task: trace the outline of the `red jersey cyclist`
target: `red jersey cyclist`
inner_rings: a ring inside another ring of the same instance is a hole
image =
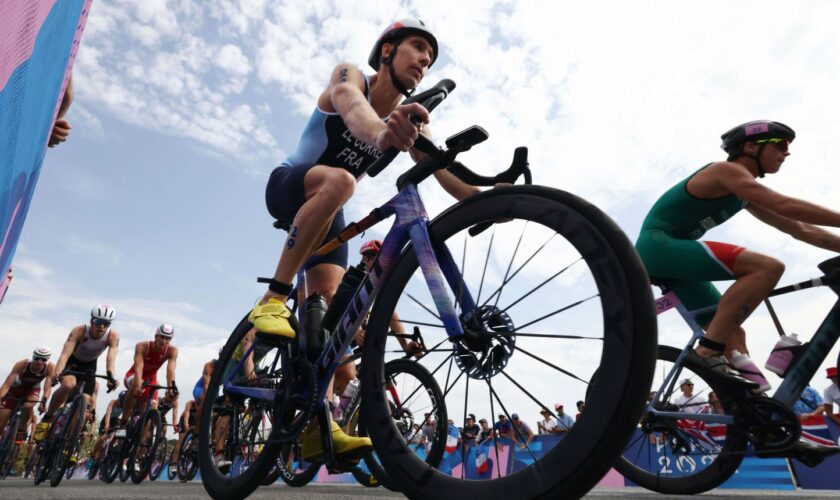
[[[659,198],[645,219],[636,247],[650,276],[662,280],[691,311],[717,305],[717,311],[697,318],[705,333],[694,351],[709,367],[734,381],[751,384],[754,392],[766,392],[771,386],[754,362],[735,370],[728,360],[733,350],[748,354],[742,324],[775,287],[784,270],[784,265],[776,259],[734,244],[698,240],[708,231],[744,209],[761,221],[805,243],[840,253],[840,237],[817,226],[840,227],[840,213],[806,201],[787,196],[761,185],[756,179],[779,172],[790,153],[788,149],[796,134],[791,128],[779,122],[761,120],[742,124],[724,133],[722,147],[728,155],[727,160],[709,163],[673,187]],[[722,296],[711,282],[719,280],[736,280]]]
[[[169,388],[166,393],[166,398],[171,401],[177,397],[175,383],[175,373],[178,348],[170,344],[175,332],[174,327],[169,324],[161,324],[155,331],[153,341],[142,341],[135,344],[134,364],[125,375],[124,384],[128,392],[126,396],[124,406],[125,410],[122,415],[122,423],[125,424],[131,416],[139,397],[143,403],[153,393],[153,399],[156,406],[158,398],[157,390],[153,392],[151,387],[147,387],[141,391],[142,383],[146,382],[151,385],[158,385],[157,373],[164,363],[167,363],[166,378],[166,386]]]
[[[22,399],[28,401],[22,406],[19,430],[19,434],[25,434],[36,400],[43,399],[39,406],[42,413],[45,406],[43,402],[49,399],[51,388],[51,382],[55,367],[49,360],[52,354],[50,349],[44,346],[34,350],[31,359],[24,359],[16,362],[0,389],[0,433],[1,435],[14,409],[18,403],[17,399]],[[43,398],[41,398],[41,386],[43,382]]]
[[[111,324],[115,317],[115,310],[110,305],[102,304],[92,309],[90,322],[72,329],[64,345],[56,366],[53,380],[57,381],[65,369],[90,374],[79,378],[78,382],[84,383],[84,394],[88,406],[95,389],[96,381],[95,376],[98,359],[107,348],[106,372],[109,377],[108,386],[109,390],[116,387],[117,383],[113,376],[119,343],[119,333],[111,328]],[[77,377],[73,375],[64,375],[60,380],[60,386],[50,400],[47,411],[42,420],[36,427],[35,440],[40,442],[46,437],[52,416],[62,406],[77,384]]]
[[[368,167],[386,150],[412,151],[414,158],[420,158],[412,149],[419,132],[428,133],[429,112],[417,103],[401,105],[401,100],[417,87],[439,55],[437,38],[421,20],[403,19],[388,26],[373,46],[368,61],[376,73],[368,77],[354,64],[340,63],[334,68],[328,85],[319,96],[314,110],[300,140],[297,151],[272,172],[266,190],[267,209],[272,216],[288,225],[289,231],[275,274],[263,298],[249,315],[249,319],[262,336],[291,340],[296,335],[289,323],[290,312],[285,304],[292,289],[291,282],[300,268],[305,268],[308,292],[319,292],[330,302],[348,264],[347,245],[342,245],[328,255],[309,258],[320,243],[336,235],[345,226],[342,208],[353,194],[357,181],[363,177]],[[335,425],[331,425],[337,458],[371,447],[369,438],[349,438]],[[478,192],[477,188],[465,184],[444,169],[434,173],[443,188],[459,200]],[[304,439],[303,456],[308,459],[321,454],[319,437]],[[423,124],[418,126],[412,122],[412,115]]]

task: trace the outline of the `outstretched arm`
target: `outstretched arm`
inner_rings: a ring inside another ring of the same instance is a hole
[[[777,229],[790,235],[796,239],[820,248],[837,252],[840,252],[840,237],[820,227],[813,224],[798,221],[781,215],[773,211],[754,205],[750,205],[746,208],[753,216],[765,223]]]

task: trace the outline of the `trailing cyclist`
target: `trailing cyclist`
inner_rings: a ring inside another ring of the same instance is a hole
[[[149,397],[153,397],[153,405],[157,407],[158,396],[151,386],[158,384],[157,373],[164,363],[167,363],[166,378],[168,388],[165,397],[171,401],[177,398],[177,391],[175,387],[175,373],[178,351],[177,347],[170,345],[175,333],[174,327],[169,324],[162,324],[154,330],[154,341],[142,341],[135,344],[134,363],[124,377],[124,385],[128,392],[125,399],[125,410],[122,416],[122,425],[126,424],[131,415],[138,400],[146,401]],[[144,381],[149,385],[145,389],[141,389]],[[124,428],[117,432],[124,432]]]
[[[103,446],[111,429],[119,426],[120,421],[124,408],[125,399],[127,392],[124,390],[119,392],[118,397],[109,402],[104,415],[100,421],[98,437],[97,441],[94,446],[92,457],[94,461],[100,460],[103,452]]]
[[[733,350],[748,355],[744,329],[740,326],[775,287],[784,270],[784,265],[776,259],[733,244],[699,240],[707,231],[723,223],[744,208],[761,221],[806,243],[840,253],[840,237],[817,226],[840,227],[840,213],[809,202],[784,195],[761,185],[757,179],[778,172],[789,155],[789,147],[795,136],[794,130],[779,122],[760,120],[738,125],[722,135],[722,148],[728,155],[726,160],[707,164],[671,188],[656,202],[644,221],[636,246],[650,276],[663,282],[690,311],[717,305],[717,311],[696,318],[706,331],[694,352],[707,367],[734,382],[748,385],[757,393],[768,391],[771,385],[753,362],[740,362],[737,370],[730,362]],[[711,281],[736,280],[722,296]]]
[[[111,328],[111,324],[115,317],[115,310],[109,305],[103,304],[92,308],[90,323],[73,328],[65,342],[53,376],[53,381],[57,381],[65,369],[80,372],[87,372],[89,376],[81,377],[78,382],[84,383],[84,392],[87,403],[94,392],[96,382],[94,377],[99,356],[107,349],[106,368],[109,390],[115,389],[117,382],[113,377],[119,342],[119,333]],[[40,442],[47,436],[51,420],[56,411],[62,406],[77,384],[76,375],[64,375],[60,381],[60,386],[50,400],[47,411],[42,420],[36,427],[35,440]]]
[[[367,62],[377,72],[369,77],[353,64],[341,63],[334,68],[327,88],[321,93],[295,153],[271,173],[266,190],[267,207],[272,216],[289,227],[286,242],[275,273],[268,290],[248,318],[265,339],[292,340],[296,334],[289,322],[290,312],[285,304],[292,289],[292,280],[300,268],[305,268],[308,291],[322,294],[330,302],[347,267],[348,254],[346,243],[324,256],[309,258],[320,243],[333,237],[344,228],[343,206],[352,196],[357,181],[363,177],[367,168],[386,150],[410,151],[419,133],[428,134],[429,113],[418,103],[400,105],[401,100],[417,87],[439,55],[438,40],[421,20],[404,19],[388,26],[375,43]],[[371,449],[370,439],[348,437],[333,421],[331,428],[337,459]],[[463,199],[478,192],[477,188],[465,184],[444,169],[434,173],[443,187],[456,198]],[[316,459],[323,454],[317,424],[313,423],[304,439],[303,458]],[[412,157],[419,158],[418,154],[412,150]]]
[[[19,400],[24,400],[21,410],[20,424],[16,441],[23,441],[36,401],[40,399],[39,409],[42,413],[44,409],[44,402],[50,397],[51,387],[50,383],[54,374],[55,366],[49,360],[52,354],[51,350],[45,346],[34,349],[31,359],[24,359],[16,362],[0,389],[0,434],[2,434],[9,419]],[[41,398],[41,386],[43,382],[43,398]]]

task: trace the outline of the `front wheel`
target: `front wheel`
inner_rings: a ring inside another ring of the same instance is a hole
[[[158,437],[161,433],[162,424],[160,415],[157,410],[150,410],[145,413],[139,427],[136,431],[136,439],[129,462],[129,469],[131,473],[131,479],[134,484],[138,484],[143,481],[151,468],[154,458],[157,446],[159,442]]]
[[[746,453],[747,437],[739,426],[657,416],[645,413],[615,466],[622,475],[640,486],[659,493],[688,495],[703,493],[719,486],[735,473]],[[695,366],[691,360],[686,359],[680,371],[674,375],[674,380],[692,382],[691,397],[685,396],[675,382],[673,393],[660,395],[655,404],[658,409],[688,413],[704,413],[733,414],[735,402],[726,389]],[[680,353],[678,349],[660,345],[656,370],[657,374],[669,374]],[[659,375],[651,389],[654,393],[659,390],[662,383],[662,375]]]
[[[302,487],[309,483],[316,477],[322,464],[308,462],[302,458],[302,446],[299,438],[293,441],[288,443],[284,443],[277,457],[275,466],[262,482],[263,485],[269,485],[274,483],[279,478],[288,485],[294,487]]]
[[[55,445],[52,452],[53,457],[50,474],[50,485],[55,488],[61,481],[67,468],[68,468],[79,444],[79,439],[84,422],[85,412],[85,403],[83,399],[79,398],[74,405],[75,407],[71,415],[63,416],[58,417],[60,420],[66,418],[64,425],[59,425],[54,433]]]
[[[199,467],[197,453],[197,444],[193,432],[190,430],[182,441],[176,468],[178,479],[182,482],[186,482],[192,480],[195,476]]]
[[[656,350],[656,322],[649,280],[631,243],[615,223],[594,206],[569,193],[541,186],[515,186],[492,189],[471,197],[444,212],[427,226],[431,249],[408,246],[395,262],[376,296],[366,335],[362,367],[363,413],[375,450],[387,472],[410,498],[459,499],[468,498],[497,499],[551,497],[578,498],[591,489],[608,470],[631,435],[652,379]],[[402,437],[402,431],[394,420],[383,382],[385,355],[398,349],[387,344],[389,325],[395,312],[406,325],[423,325],[427,352],[420,361],[443,387],[447,412],[453,419],[444,460],[438,468],[431,468],[420,456],[423,452]],[[564,436],[555,435],[528,441],[526,423],[546,410],[554,417],[559,394],[567,401],[585,400],[586,411]],[[457,430],[471,413],[492,423],[498,417],[509,438],[487,441],[483,447],[459,444]],[[435,257],[444,275],[440,276],[430,265],[421,270],[417,254],[425,266]],[[448,336],[458,327],[466,334],[459,338]]]
[[[158,438],[158,444],[156,444],[155,450],[151,467],[149,471],[149,479],[152,481],[156,481],[164,469],[168,468],[169,458],[173,446],[169,443],[164,434],[161,434]]]

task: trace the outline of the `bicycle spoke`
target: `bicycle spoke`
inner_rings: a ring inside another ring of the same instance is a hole
[[[518,427],[511,418],[510,414],[504,404],[499,397],[497,392],[493,388],[488,379],[486,379],[488,382],[488,386],[492,394],[497,400],[508,420],[511,424],[516,434],[523,442],[528,440],[522,438],[522,434]],[[537,460],[530,448],[530,445],[526,445],[526,449],[533,460],[536,462]]]
[[[501,289],[508,283],[533,259],[540,253],[557,234],[556,232],[550,236],[548,240],[544,243],[515,271],[506,281],[503,281],[499,288],[492,294],[488,298],[481,306],[486,306],[493,298],[496,294],[501,293]]]
[[[540,407],[543,408],[548,409],[552,416],[556,418],[556,416],[549,408],[549,407],[541,402],[526,389],[522,385],[517,382],[511,377],[503,370],[500,373],[511,382]]]
[[[570,268],[578,262],[582,261],[582,258],[578,258],[577,260],[562,269],[522,296],[509,305],[502,309],[502,313],[507,311],[526,298],[547,284]]]
[[[446,327],[442,324],[437,324],[418,321],[413,320],[409,320],[400,318],[400,322],[407,324],[430,327],[435,328],[439,328],[443,329]]]
[[[485,278],[490,255],[493,245],[495,234],[495,230],[496,226],[494,224],[491,234],[490,242],[488,246],[484,266],[482,273],[481,281],[480,281],[478,294],[475,301],[475,302],[479,304],[482,291]]]
[[[462,421],[465,428],[466,424],[468,401],[469,387],[470,378],[467,376],[465,389],[463,417]],[[462,439],[462,451],[461,456],[462,462],[461,479],[465,478],[464,474],[466,469],[466,441]]]
[[[502,477],[500,467],[498,439],[495,429],[495,423],[491,428],[492,437],[496,454],[496,461],[497,471],[498,477]],[[486,382],[488,386],[488,397],[490,405],[491,413],[491,421],[496,418],[496,413],[494,408],[493,397],[492,378],[487,378]]]
[[[553,364],[523,349],[519,346],[514,346],[514,349],[521,352],[534,359],[572,378],[582,382],[587,385],[589,385],[589,382],[582,379],[572,373]]]
[[[442,321],[442,320],[437,313],[433,311],[428,307],[417,299],[411,294],[410,293],[406,293],[407,296],[430,314],[440,321]]]
[[[494,307],[497,307],[505,284],[507,283],[508,277],[514,261],[519,249],[524,236],[526,230],[530,221],[526,221],[523,227],[513,253],[509,262],[501,285],[498,290],[498,293],[494,292],[496,299],[494,303]]]
[[[589,297],[578,301],[568,305],[525,324],[520,326],[520,328],[525,328],[567,310],[600,296],[600,294],[596,294]]]

